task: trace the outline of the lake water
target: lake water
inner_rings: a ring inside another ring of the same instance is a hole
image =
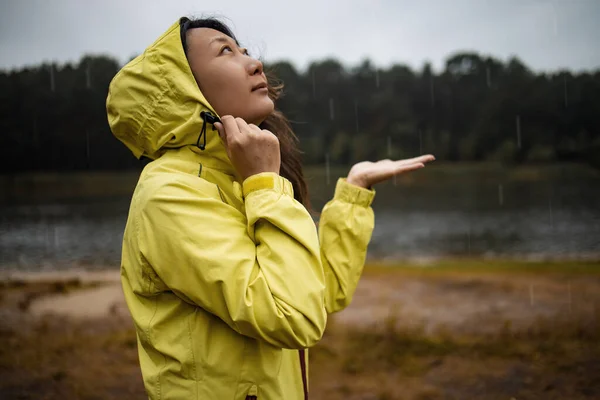
[[[377,194],[373,206],[376,216],[375,229],[368,253],[370,259],[434,259],[448,257],[488,257],[530,259],[600,259],[600,179],[597,174],[573,179],[568,176],[538,180],[516,180],[496,178],[445,177],[439,179],[431,175],[423,182],[417,180],[403,181],[395,185],[391,182],[376,186]],[[81,267],[93,268],[118,267],[120,258],[122,236],[129,205],[129,197],[113,197],[89,201],[67,201],[20,205],[3,205],[0,210],[0,269],[36,270]],[[323,175],[311,180],[312,197],[317,210],[332,196],[335,180],[332,176],[327,180]]]

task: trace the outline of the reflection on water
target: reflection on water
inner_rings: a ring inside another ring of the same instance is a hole
[[[597,257],[600,252],[600,216],[589,211],[575,212],[571,210],[556,212],[552,216],[545,210],[536,210],[493,212],[485,211],[470,215],[463,212],[435,211],[412,211],[403,215],[387,212],[379,213],[376,218],[376,229],[370,249],[370,256],[378,258],[426,257],[437,258],[450,255],[459,256],[484,256],[534,259],[541,258],[582,258]]]
[[[600,258],[600,182],[595,178],[590,180],[566,180],[551,183],[440,182],[417,185],[394,186],[391,182],[377,187],[377,194],[375,202],[376,227],[369,250],[369,258],[435,258],[449,256],[477,256],[531,258]],[[0,268],[36,269],[81,266],[92,268],[119,265],[122,237],[130,199],[120,198],[88,203],[70,203],[21,206],[3,206],[0,212]],[[324,181],[311,182],[315,204],[319,209],[333,193],[334,178],[328,186]]]
[[[118,266],[120,261],[121,245],[129,204],[129,198],[95,203],[24,206],[4,207],[1,212],[0,237],[0,267],[26,269],[58,269],[76,266],[104,267],[109,266]]]

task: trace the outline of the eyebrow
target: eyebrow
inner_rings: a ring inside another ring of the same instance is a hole
[[[225,37],[221,36],[219,36],[213,39],[208,43],[211,44],[214,42],[219,42],[230,43],[231,41],[232,40]]]
[[[246,51],[247,52],[248,51],[247,49],[242,47],[232,39],[228,37],[220,36],[213,38],[209,43],[209,45],[212,45],[212,43],[217,42],[225,43],[229,44],[232,42],[239,48]]]

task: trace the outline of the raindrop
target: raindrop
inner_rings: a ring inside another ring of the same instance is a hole
[[[89,133],[88,129],[85,130],[86,146],[86,159],[89,166],[90,156],[90,146]]]
[[[487,66],[486,69],[486,82],[489,89],[491,86],[491,72],[489,66]]]
[[[534,289],[533,284],[530,284],[529,286],[530,304],[532,307],[534,304]]]
[[[388,158],[391,159],[392,157],[392,143],[391,136],[388,135],[387,140],[387,148]],[[393,177],[393,185],[396,186],[397,184],[397,174],[394,174]]]
[[[29,268],[29,261],[26,255],[22,253],[21,252],[18,256],[18,260],[17,261],[19,266],[23,267],[24,268]]]
[[[516,117],[516,124],[517,140],[517,144],[518,148],[521,148],[521,128],[520,117],[518,114]]]
[[[51,234],[55,232],[52,231],[51,233],[51,231],[48,224],[45,224],[45,241],[46,249],[48,252],[48,248],[49,250],[51,242],[53,245],[54,241],[54,238],[51,239]]]
[[[549,204],[550,220],[552,228],[554,228],[553,213],[551,199],[549,199]]]
[[[313,98],[316,98],[316,89],[315,76],[315,72],[313,68],[312,73],[312,84]]]
[[[503,191],[503,186],[504,185],[500,184],[498,186],[498,193],[499,205],[501,205],[502,206],[504,202]]]
[[[51,91],[54,92],[55,92],[55,79],[54,68],[54,64],[50,64],[50,83]]]
[[[56,226],[54,226],[54,246],[55,252],[57,252],[59,245],[59,240],[58,227]]]
[[[567,77],[566,75],[562,78],[564,78],[564,103],[566,109],[568,106],[568,99],[567,82]]]
[[[333,98],[330,98],[329,101],[330,121],[331,120],[333,121],[335,119],[334,112],[334,102]]]
[[[36,146],[39,145],[39,139],[37,125],[37,112],[33,117],[33,142]]]
[[[422,130],[420,129],[418,130],[419,136],[419,145],[420,147],[419,154],[423,154],[422,137]]]
[[[91,80],[90,67],[90,63],[89,60],[86,66],[86,88],[89,89],[91,88]]]
[[[376,69],[375,71],[376,87],[379,88],[380,86],[380,80],[379,73],[379,69]]]
[[[326,184],[329,185],[330,185],[330,157],[329,153],[330,152],[326,153]]]
[[[359,132],[359,128],[358,111],[358,103],[356,99],[354,101],[355,115],[355,119],[356,131],[357,133]]]
[[[572,312],[572,295],[571,286],[571,282],[568,282],[568,300],[569,312]]]
[[[467,236],[468,251],[469,257],[471,254],[471,228],[470,226],[468,227]]]
[[[431,102],[432,106],[435,106],[435,101],[434,84],[433,75],[431,75],[430,78],[430,92]]]

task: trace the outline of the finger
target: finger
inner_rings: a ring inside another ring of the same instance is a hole
[[[228,115],[221,118],[221,121],[224,128],[225,138],[227,142],[239,136],[239,129],[237,124],[235,120],[232,116]]]
[[[263,133],[262,132],[262,129],[257,126],[258,125],[252,124],[248,124],[249,129],[253,132],[259,134]]]
[[[413,164],[403,165],[399,167],[397,167],[395,172],[394,175],[412,171],[423,168],[426,166],[422,163],[415,163]]]
[[[403,165],[407,165],[417,163],[425,163],[430,162],[435,160],[435,157],[432,155],[425,155],[413,158],[404,160],[399,160],[395,162],[398,164]]]
[[[235,121],[241,134],[248,134],[249,130],[250,132],[251,130],[245,120],[241,118],[237,117],[236,119],[235,117]]]
[[[222,124],[223,123],[217,122],[214,125],[214,126],[217,130],[219,135],[224,142],[226,140],[225,135],[224,128]]]
[[[230,115],[225,115],[227,116],[221,117],[221,123],[223,126],[223,136],[227,142],[228,140],[236,134],[238,128],[234,118]]]
[[[435,157],[432,155],[424,155],[416,157],[410,159],[400,160],[395,161],[397,162],[401,162],[406,164],[410,164],[422,162],[426,162],[435,160]]]

